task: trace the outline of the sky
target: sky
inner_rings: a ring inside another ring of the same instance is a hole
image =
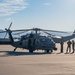
[[[12,25],[11,30],[14,29],[26,29],[35,28],[39,28],[51,30],[66,31],[74,31],[75,29],[75,0],[0,0],[0,29],[4,29],[9,27],[10,23],[13,22]]]

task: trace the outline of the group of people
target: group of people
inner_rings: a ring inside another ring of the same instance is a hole
[[[66,55],[68,53],[74,53],[75,49],[75,44],[74,40],[70,41],[70,39],[67,43]],[[64,42],[62,40],[60,43],[61,46],[60,53],[63,53],[63,48]],[[72,50],[71,52],[71,48],[72,46]]]

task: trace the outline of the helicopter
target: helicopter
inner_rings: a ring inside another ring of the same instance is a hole
[[[47,30],[38,28],[26,29],[14,30],[10,30],[10,28],[12,24],[12,23],[11,21],[9,28],[7,28],[9,29],[5,28],[6,31],[1,31],[0,33],[5,33],[6,32],[5,36],[3,40],[5,40],[3,41],[0,40],[0,44],[9,44],[13,46],[14,47],[16,48],[13,50],[15,52],[17,48],[20,48],[29,50],[30,53],[33,53],[33,51],[38,50],[43,50],[48,53],[50,52],[51,53],[55,50],[56,51],[57,50],[56,45],[56,43],[59,43],[62,39],[63,41],[64,42],[75,37],[75,33],[74,35],[75,31],[72,35],[63,37],[58,37],[50,33],[51,32],[55,32],[66,33],[68,32],[59,31],[51,30]],[[17,38],[14,38],[12,34],[14,32],[19,32],[14,34],[15,35],[16,35],[28,32],[27,34],[21,35],[21,37],[16,39],[19,39],[17,41],[13,40]],[[5,39],[6,35],[7,36],[8,33],[9,37],[9,41],[5,41],[6,40],[8,39]],[[44,34],[46,35],[43,35]]]

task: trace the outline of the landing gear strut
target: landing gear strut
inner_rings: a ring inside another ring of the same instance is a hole
[[[17,47],[13,50],[16,51]]]

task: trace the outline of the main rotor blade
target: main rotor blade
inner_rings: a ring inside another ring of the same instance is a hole
[[[31,29],[25,29],[15,30],[11,30],[11,32],[15,32],[22,31],[32,31],[30,30],[37,31],[45,31],[51,33],[49,32],[53,32],[64,33],[73,33],[71,32],[60,31],[52,30],[48,30],[37,28],[33,28]],[[10,28],[12,24],[12,22],[9,27]],[[6,31],[1,31],[3,32],[0,32],[1,33],[5,32]]]
[[[21,29],[19,30],[11,30],[11,32],[17,32],[21,31],[25,32],[26,30],[26,32],[34,29]],[[3,33],[8,31],[1,31],[0,33]]]
[[[42,31],[45,33],[49,35],[53,38],[56,38],[61,39],[61,37],[59,36],[54,35],[49,33],[45,31]]]
[[[23,31],[32,31],[30,30],[36,31],[40,31],[40,29],[38,28],[34,28],[30,29],[25,29],[15,30],[11,30],[12,32]]]
[[[64,33],[68,33],[70,32],[62,31],[50,30],[41,29],[39,30],[46,31],[53,32]]]
[[[20,31],[22,32],[14,33],[14,35],[17,35],[28,32],[29,31]]]
[[[42,31],[45,33],[51,36],[56,36],[45,31]]]

